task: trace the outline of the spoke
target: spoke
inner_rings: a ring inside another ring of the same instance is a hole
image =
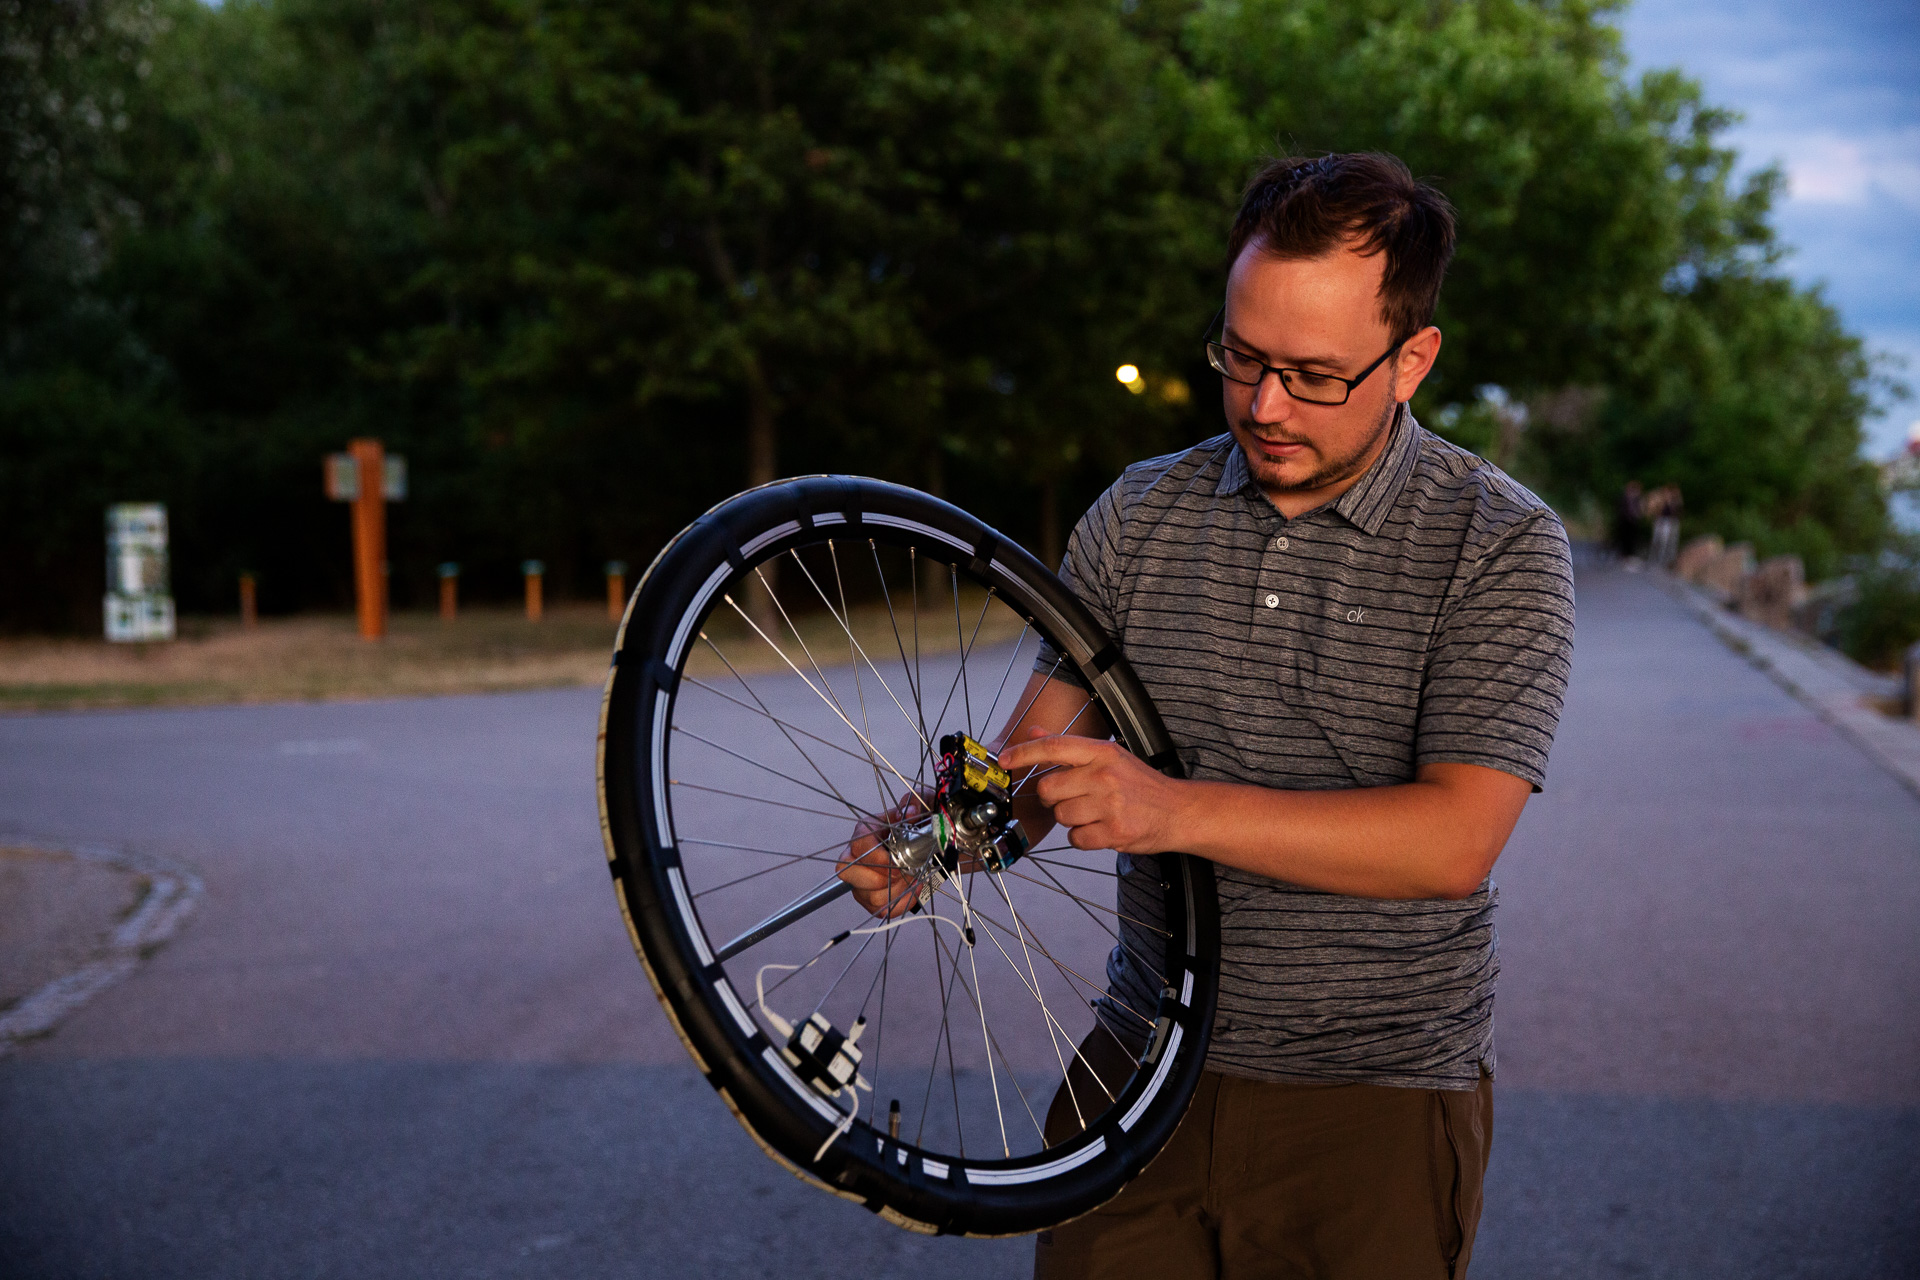
[[[826,774],[807,752],[794,739],[786,722],[773,715],[756,693],[741,674],[707,635],[704,629],[700,633],[700,637],[722,662],[734,676],[741,686],[754,701],[759,711],[780,728],[782,734],[813,770],[830,788],[833,784]],[[869,758],[862,756],[856,756],[844,748],[828,742],[816,735],[808,734],[806,736],[813,737],[820,741],[857,759],[862,760],[863,764],[870,764]],[[739,705],[738,700],[731,698],[724,694],[719,695]],[[793,727],[794,732],[805,732]],[[702,684],[702,688],[709,687]],[[712,692],[719,693],[718,689]]]
[[[800,854],[790,855],[783,861],[692,894],[692,900],[696,901],[713,893],[744,883],[790,866],[795,862],[808,860],[838,862],[825,856],[825,850],[811,854]]]
[[[1045,864],[1068,870],[1073,870],[1118,879],[1119,873],[1077,863],[1065,862],[1036,856],[1036,852],[1078,852],[1070,846],[1059,846],[1054,848],[1045,848],[1028,854],[1021,860]]]
[[[922,695],[913,666],[909,665],[904,643],[898,628],[897,619],[883,570],[877,552],[877,541],[869,539],[870,548],[888,612],[889,620],[905,675],[911,691],[919,719],[918,732],[923,742],[930,736],[925,722]]]
[[[970,709],[970,696],[966,688],[967,663],[973,640],[968,638],[961,645],[959,667],[946,695],[939,713],[935,720],[935,726],[944,724],[955,692],[961,692],[968,708],[967,715],[967,731],[970,736],[975,735]],[[963,641],[964,625],[960,617],[956,567],[949,565],[953,588],[957,642]],[[995,597],[994,589],[989,586],[980,617],[976,624],[973,638],[977,639],[980,624]],[[933,745],[929,742],[926,747],[930,757]]]
[[[729,595],[722,598],[765,641],[786,664],[841,720],[860,739],[863,746],[874,757],[880,760],[921,804],[928,812],[934,808],[924,795],[867,739],[845,714],[836,701],[825,694],[798,668],[776,642],[769,638],[753,619]]]
[[[684,676],[683,682],[693,685],[746,710],[759,714],[783,729],[807,738],[859,762],[865,767],[871,764],[870,758],[864,754],[853,752],[841,745],[790,723],[773,714],[762,705],[756,706],[743,701],[692,676]]]
[[[1088,978],[1078,970],[1055,957],[1047,947],[1037,938],[1032,938],[1032,946],[1058,970],[1065,976],[1070,974],[1069,984],[1076,978],[1080,986],[1099,995],[1112,999],[1102,983]],[[1009,937],[1013,937],[1013,931],[984,911],[973,909],[973,916],[984,921]],[[1124,1009],[1151,1029],[1153,1021],[1123,1002],[1115,1000],[1117,1006]],[[960,898],[949,892],[948,896],[959,902]]]
[[[890,968],[891,952],[895,936],[892,930],[884,935],[883,951],[879,976],[880,1007],[875,1021],[874,1086],[871,1097],[872,1106],[876,1108],[881,1092],[880,1085],[886,1027],[885,1014],[888,976]],[[873,1122],[874,1112],[870,1106],[869,1125]]]
[[[761,769],[805,790],[844,805],[852,816],[864,819],[877,819],[879,815],[863,809],[848,800],[836,789],[828,790],[814,786],[681,726],[676,724],[671,726],[674,731],[710,747],[732,758]]]
[[[920,576],[917,559],[917,547],[909,546],[909,563],[913,605],[913,636],[916,701],[921,721],[923,750],[922,767],[925,767],[930,751],[927,745],[938,725],[928,726],[925,719],[924,700],[925,683],[921,660],[921,648],[919,631],[920,611],[918,600],[919,580]]]
[[[1006,669],[996,690],[994,698],[982,720],[982,728],[990,731],[993,721],[993,715],[1004,692],[1012,671],[1018,660],[1025,637],[1031,629],[1032,623],[1023,621],[1023,625],[1020,635],[1016,640]]]
[[[1079,1052],[1076,1040],[1055,1016],[1045,1000],[1027,943],[1025,927],[1000,874],[994,872],[990,878],[1001,898],[1007,906],[1019,934],[1026,971],[1025,982],[1040,1008],[1047,1025],[1050,1044],[1062,1073],[1062,1083],[1066,1088],[1083,1133],[1087,1127],[1085,1115],[1071,1080],[1070,1071],[1060,1050],[1060,1038],[1065,1037],[1075,1057],[1084,1062]],[[988,935],[1018,975],[1020,970],[998,939]],[[1116,1100],[1095,1072],[1094,1079],[1108,1095],[1110,1102]]]
[[[1043,776],[1063,766],[1053,766],[1041,771],[1039,764],[1029,768],[1011,788],[1011,794],[1018,795],[1029,782],[1037,776]],[[1090,697],[1062,729],[1050,736],[1062,737],[1070,733],[1072,728],[1087,711],[1096,704]]]
[[[879,934],[869,933],[847,962],[840,974],[821,996],[814,1007],[814,1012],[819,1012],[853,967]]]
[[[1059,669],[1063,661],[1063,657],[1056,657],[1046,676],[1009,718],[1008,727],[1010,731],[1017,726]]]
[[[987,598],[983,603],[980,620],[976,622],[973,637],[969,638],[962,647],[959,678],[968,733],[972,736],[975,731],[971,711],[969,683],[967,679],[967,662],[973,639],[977,638],[979,627],[993,598],[993,589],[989,588]],[[963,627],[960,614],[957,574],[957,566],[949,565],[955,611],[956,640],[960,640]]]
[[[851,719],[846,714],[843,703],[814,655],[797,625],[791,617],[784,604],[766,581],[760,567],[756,566],[753,572],[760,582],[802,651],[820,682],[820,688],[815,688],[810,680],[806,681],[810,688],[814,688],[814,692],[823,699],[872,754],[884,759],[873,745],[869,737],[853,726]],[[799,559],[796,552],[793,557],[811,583],[813,579],[811,573]],[[806,680],[806,678],[783,652],[775,646],[784,661]],[[915,791],[913,784],[909,783],[901,776],[902,781],[910,791]],[[823,603],[827,603],[824,593],[820,593]],[[818,584],[813,582],[817,593],[819,591]],[[732,600],[728,596],[727,603],[732,604]],[[832,610],[829,602],[828,608],[830,615]],[[820,693],[822,688],[826,689],[824,694]],[[889,763],[888,768],[892,770],[893,766]],[[881,795],[884,801],[884,788]],[[763,631],[762,638],[767,639]],[[756,624],[755,631],[760,630]],[[855,671],[857,677],[858,670],[856,666]],[[897,776],[899,770],[894,770]],[[769,638],[768,643],[773,644]],[[735,608],[738,613],[738,605]]]
[[[848,816],[844,813],[834,813],[769,799],[764,797],[724,790],[684,781],[679,779],[669,779],[670,785],[782,808],[837,820],[843,820]]]
[[[848,611],[843,578],[837,556],[837,547],[830,538],[827,543],[839,597],[843,629],[847,630],[850,654],[850,663],[853,667],[856,683],[856,690],[862,715],[862,726],[870,737],[872,732],[869,714],[864,697],[864,682],[857,662],[852,661],[856,648],[851,630],[845,623]],[[883,810],[889,807],[884,779],[876,764],[872,769],[879,806]],[[797,550],[794,557],[798,563]]]
[[[728,842],[691,837],[679,837],[678,844],[695,844],[738,851],[763,854],[784,859],[799,857],[807,857],[823,855],[842,847],[842,842],[837,842],[803,854],[796,854],[790,850],[774,850]]]
[[[981,1014],[983,1031],[987,1044],[987,1054],[991,1078],[993,1074],[993,1058],[996,1053],[1009,1076],[1012,1087],[1021,1099],[1044,1148],[1045,1144],[1044,1128],[1035,1115],[1008,1057],[995,1036],[987,1029],[983,995],[970,988],[962,975],[960,986]],[[1003,1112],[1000,1121],[1004,1152],[1011,1157],[1010,1144],[1006,1136]],[[1000,1095],[996,1085],[994,1091],[997,1112],[1000,1112]],[[978,985],[977,963],[975,969],[975,981]],[[957,972],[957,956],[953,961]]]
[[[941,1005],[941,1026],[933,1049],[919,1123],[916,1131],[915,1146],[923,1145],[924,1131],[930,1111],[931,1090],[937,1070],[942,1044],[946,1046],[959,1155],[965,1158],[964,1123],[960,1110],[955,1069],[953,1064],[949,1014],[952,986],[958,975],[958,966],[954,965],[951,977],[946,977],[943,961],[944,951],[936,928],[931,931],[936,969],[936,984],[944,986]]]
[[[873,673],[908,723],[909,727],[918,729],[914,721],[858,641],[851,629],[848,619],[835,611],[832,603],[806,566],[795,554],[795,560],[821,599],[828,612],[842,628],[848,639],[851,653],[860,659],[852,664],[857,678],[861,661]],[[926,738],[922,732],[921,737],[924,746]]]
[[[1056,892],[1081,904],[1084,908],[1101,911],[1168,939],[1173,936],[1171,931],[1154,926],[1146,922],[1073,893],[1048,873],[1051,884],[1030,877],[1009,868],[1004,873],[1051,892]]]
[[[975,998],[975,1003],[980,1016],[980,1021],[997,1115],[1005,1155],[1010,1158],[1011,1154],[993,1059],[993,1045],[989,1034],[983,998]],[[977,965],[977,946],[973,945],[969,930],[968,957],[975,989],[980,987]],[[970,894],[963,880],[961,889],[962,901],[967,904],[963,919],[970,921],[971,913]]]
[[[1092,904],[1081,900],[1078,895],[1074,895],[1055,879],[1054,886],[1058,891],[1078,903],[1083,911],[1138,963],[1161,987],[1166,985],[1165,976],[1158,968],[1143,957],[1115,930],[1092,914]],[[1134,918],[1125,916],[1116,910],[1112,914],[1154,932],[1163,932]],[[1043,873],[1053,880],[1052,874],[1042,867]],[[1164,932],[1162,936],[1171,937],[1171,932]]]

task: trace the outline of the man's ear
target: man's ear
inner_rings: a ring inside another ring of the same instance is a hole
[[[1408,339],[1402,346],[1394,362],[1394,399],[1402,403],[1410,400],[1434,365],[1442,345],[1442,333],[1437,327],[1429,325]]]

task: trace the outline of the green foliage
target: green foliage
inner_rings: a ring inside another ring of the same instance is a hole
[[[1839,644],[1844,651],[1863,664],[1885,670],[1898,670],[1907,648],[1920,640],[1920,536],[1908,533],[1895,536],[1881,554],[1859,564],[1855,570],[1856,598],[1839,615]]]
[[[345,514],[319,494],[319,456],[369,434],[412,461],[413,495],[392,511],[393,582],[399,602],[430,600],[434,563],[462,561],[469,594],[511,591],[521,558],[546,559],[555,590],[588,589],[603,558],[639,562],[698,510],[749,482],[804,471],[854,469],[936,489],[1050,552],[1076,511],[1126,462],[1220,429],[1197,335],[1217,304],[1226,230],[1244,176],[1268,152],[1385,148],[1438,181],[1462,211],[1462,246],[1441,304],[1447,346],[1417,406],[1427,420],[1573,507],[1605,504],[1627,476],[1684,486],[1691,520],[1829,566],[1882,536],[1883,502],[1857,454],[1870,370],[1826,303],[1776,277],[1767,215],[1777,176],[1735,185],[1718,114],[1677,74],[1627,83],[1608,5],[1580,1],[986,0],[575,3],[545,0],[86,0],[51,6],[0,0],[0,254],[0,494],[24,552],[0,570],[9,625],[89,625],[99,592],[99,509],[113,499],[172,505],[177,589],[186,608],[226,607],[237,571],[258,572],[267,608],[346,603]],[[1122,362],[1145,370],[1144,395],[1113,380]]]

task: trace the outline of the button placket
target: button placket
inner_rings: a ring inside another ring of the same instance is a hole
[[[1277,611],[1281,605],[1284,593],[1276,588],[1283,586],[1287,568],[1282,557],[1289,545],[1288,534],[1277,532],[1268,537],[1262,554],[1258,583],[1254,592],[1254,602],[1256,617],[1264,611]]]

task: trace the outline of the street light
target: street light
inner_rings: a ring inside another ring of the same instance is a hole
[[[1118,367],[1115,372],[1116,379],[1134,394],[1139,394],[1145,390],[1146,385],[1137,366],[1128,362]]]

